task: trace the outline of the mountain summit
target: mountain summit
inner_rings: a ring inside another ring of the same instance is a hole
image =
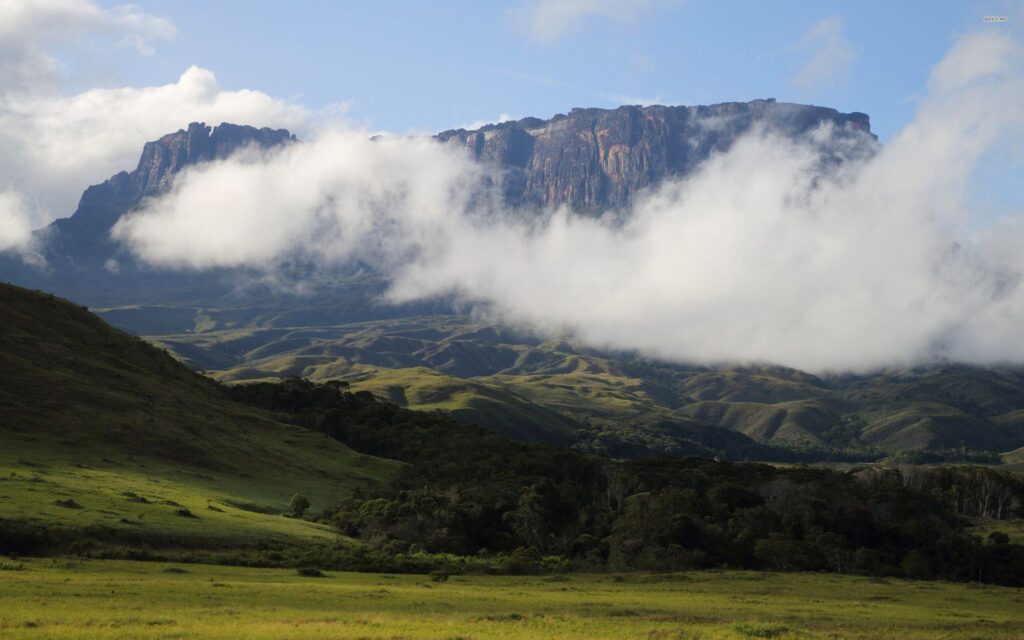
[[[615,109],[577,108],[547,120],[531,118],[488,125],[472,131],[460,129],[441,132],[435,137],[445,143],[467,148],[477,160],[501,167],[501,191],[509,206],[552,207],[566,205],[575,210],[627,207],[638,192],[667,178],[685,176],[715,152],[727,151],[738,138],[758,127],[786,138],[797,138],[825,126],[832,126],[832,140],[855,139],[866,151],[878,140],[870,131],[870,118],[864,113],[840,113],[836,109],[764,100],[699,106],[625,106]]]
[[[101,184],[91,186],[83,193],[76,211],[71,217],[55,221],[48,230],[48,261],[71,259],[80,267],[95,263],[102,264],[116,252],[117,247],[109,238],[110,230],[119,218],[146,197],[156,195],[169,188],[175,174],[190,166],[204,162],[226,158],[238,150],[253,145],[265,149],[295,141],[295,136],[283,129],[257,128],[226,123],[212,128],[204,123],[193,122],[188,127],[145,144],[137,168],[131,172],[122,171]]]

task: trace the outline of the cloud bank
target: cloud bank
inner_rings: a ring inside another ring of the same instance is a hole
[[[310,117],[306,109],[255,90],[224,90],[210,71],[192,66],[174,82],[157,87],[96,89],[68,96],[60,92],[61,65],[50,51],[93,38],[107,39],[145,55],[155,43],[174,37],[174,24],[129,5],[104,8],[88,0],[11,0],[0,4],[0,192],[7,194],[7,203],[0,212],[0,250],[25,245],[24,227],[38,228],[55,218],[71,215],[83,189],[135,164],[142,144],[194,121],[221,122],[242,122],[256,126],[299,127]]]
[[[1007,219],[996,228],[972,229],[967,193],[973,169],[986,154],[1024,138],[1024,67],[1020,45],[988,33],[961,39],[932,73],[930,91],[914,121],[877,155],[822,169],[820,147],[834,142],[826,128],[802,140],[781,139],[764,130],[745,137],[685,180],[667,183],[640,200],[626,217],[596,219],[561,210],[535,217],[503,210],[480,186],[480,168],[458,151],[423,139],[368,140],[364,132],[338,130],[274,153],[251,154],[196,168],[180,176],[172,192],[118,223],[114,234],[141,258],[155,265],[188,268],[248,266],[261,269],[292,257],[314,261],[326,268],[355,260],[367,261],[391,277],[390,300],[404,301],[453,293],[503,320],[547,331],[569,331],[594,346],[632,350],[677,361],[777,363],[815,371],[857,370],[943,358],[973,362],[1024,361],[1024,222]]]

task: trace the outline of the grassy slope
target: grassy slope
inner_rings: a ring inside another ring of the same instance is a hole
[[[409,394],[430,400],[404,402],[411,408],[454,410],[504,428],[509,435],[541,437],[564,430],[563,417],[621,421],[645,417],[693,420],[733,429],[762,442],[867,447],[891,453],[915,449],[959,449],[1005,451],[1024,445],[1024,373],[1018,370],[948,366],[917,370],[884,371],[869,375],[821,378],[795,370],[767,366],[704,368],[628,363],[560,340],[544,341],[503,328],[449,316],[425,316],[344,324],[310,313],[246,313],[236,310],[195,310],[177,323],[183,331],[154,338],[196,366],[212,369],[224,380],[268,379],[298,374],[316,380],[339,378],[358,381],[362,388],[394,391],[396,380],[409,384]],[[153,311],[121,309],[106,312],[142,330],[156,324]],[[859,440],[847,433],[835,444],[827,434],[844,419],[860,423]],[[300,320],[311,324],[287,324]]]
[[[445,411],[466,422],[478,422],[494,428],[505,435],[527,441],[570,442],[577,426],[573,421],[506,388],[486,381],[465,380],[424,368],[384,369],[368,371],[362,379],[354,379],[352,386],[353,390],[367,390],[400,406],[425,411]]]
[[[0,582],[0,636],[15,638],[185,637],[194,638],[427,638],[662,639],[682,638],[727,639],[765,638],[1008,639],[1024,635],[1022,598],[1019,589],[816,574],[766,574],[750,572],[712,572],[660,575],[535,577],[453,577],[446,583],[432,583],[419,576],[330,573],[324,578],[302,578],[293,571],[186,565],[183,573],[166,573],[159,564],[103,561],[32,560],[22,563],[23,571],[7,571]],[[0,559],[0,566],[15,567],[19,564]]]
[[[743,433],[761,442],[804,442],[820,446],[828,446],[819,434],[837,421],[840,414],[822,400],[803,400],[790,402],[772,403],[701,401],[687,406],[679,412],[706,424],[713,424]]]
[[[274,420],[272,416],[226,401],[215,385],[144,342],[113,329],[88,312],[51,296],[4,285],[0,287],[0,472],[0,517],[57,528],[108,527],[138,537],[158,536],[185,544],[198,540],[245,546],[270,538],[310,540],[336,537],[320,525],[255,511],[283,512],[295,492],[308,494],[316,511],[342,498],[357,487],[378,484],[398,467],[397,463],[362,455],[328,438]],[[72,500],[82,508],[57,506],[56,501]],[[193,512],[195,519],[175,514],[181,507]]]

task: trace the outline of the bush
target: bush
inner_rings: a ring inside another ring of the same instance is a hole
[[[295,494],[290,501],[290,506],[292,515],[297,518],[301,518],[310,506],[309,498],[302,494]]]
[[[305,577],[311,577],[322,578],[327,576],[323,572],[316,568],[310,567],[302,567],[297,570],[298,575]]]
[[[448,571],[442,569],[438,569],[430,572],[429,576],[432,582],[445,582],[449,579],[450,575]]]

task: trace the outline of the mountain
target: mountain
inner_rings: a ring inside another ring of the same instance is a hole
[[[668,178],[688,175],[714,152],[727,150],[740,136],[759,128],[786,138],[798,138],[825,126],[832,131],[820,149],[824,158],[839,161],[845,153],[871,153],[877,144],[867,115],[814,106],[780,103],[771,99],[703,106],[627,106],[614,109],[575,109],[547,120],[530,118],[486,126],[474,131],[456,130],[436,134],[438,142],[465,148],[475,159],[496,169],[497,186],[509,207],[527,209],[565,205],[582,212],[627,206],[638,193]],[[288,131],[223,123],[214,128],[194,122],[186,128],[145,144],[137,167],[86,189],[73,215],[60,219],[35,234],[46,267],[25,266],[16,257],[0,255],[0,280],[51,291],[91,305],[180,302],[216,304],[239,289],[238,282],[253,279],[238,270],[215,270],[192,275],[140,266],[109,234],[116,221],[147,198],[165,192],[176,174],[190,166],[227,157],[248,146],[268,149],[297,141]],[[326,286],[331,295],[342,295],[348,283],[334,281]],[[368,298],[373,298],[383,285],[379,282]]]
[[[0,284],[0,462],[0,548],[13,538],[26,545],[78,540],[83,552],[89,545],[145,538],[149,543],[176,547],[271,548],[279,544],[333,543],[339,539],[330,527],[282,517],[294,493],[307,494],[315,510],[325,508],[360,488],[371,488],[387,479],[402,465],[358,453],[330,438],[280,421],[274,414],[230,401],[223,389],[142,340],[116,330],[86,310],[48,294]]]
[[[578,108],[546,120],[531,118],[489,125],[476,130],[448,130],[435,136],[444,143],[466,148],[476,160],[500,167],[500,190],[507,204],[514,207],[555,207],[566,205],[577,211],[627,207],[639,192],[668,178],[688,175],[714,152],[726,151],[740,137],[758,127],[789,139],[801,137],[823,126],[832,126],[832,141],[853,140],[861,153],[870,153],[877,139],[870,131],[869,117],[862,113],[844,114],[830,108],[784,103],[771,99],[703,106],[624,106],[616,109]]]
[[[118,255],[118,248],[109,236],[110,230],[120,217],[147,197],[157,195],[168,189],[177,173],[196,164],[226,158],[241,149],[251,146],[266,149],[296,141],[287,130],[259,129],[225,123],[213,128],[201,123],[192,123],[188,127],[145,144],[137,166],[132,172],[122,171],[101,184],[91,186],[85,190],[72,217],[56,220],[47,230],[48,260],[65,260],[79,267],[103,265],[107,259]]]
[[[286,130],[262,129],[225,123],[213,128],[202,123],[192,123],[188,127],[145,144],[136,168],[130,172],[122,171],[102,183],[88,187],[83,194],[75,211],[70,217],[59,219],[35,233],[36,243],[46,264],[42,267],[25,265],[13,257],[0,254],[0,280],[54,292],[90,304],[103,300],[136,300],[141,296],[162,300],[195,297],[210,299],[222,297],[233,288],[216,272],[194,278],[188,274],[146,268],[135,261],[110,235],[112,227],[121,216],[138,206],[144,198],[157,195],[169,188],[176,174],[191,166],[224,158],[250,146],[267,149],[294,142],[296,138]]]

